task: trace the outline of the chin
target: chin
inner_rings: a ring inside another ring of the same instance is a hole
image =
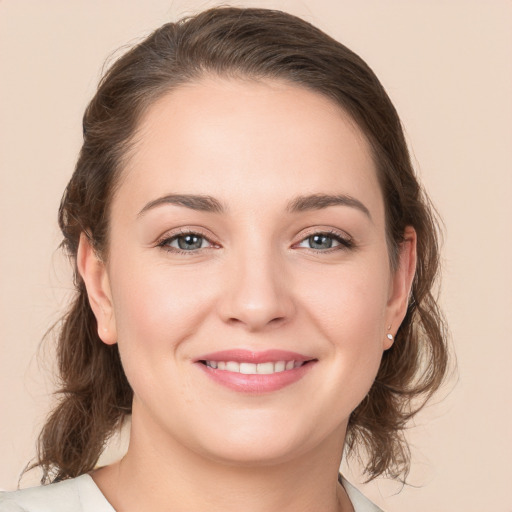
[[[254,423],[243,425],[238,424],[235,428],[225,428],[211,432],[201,437],[201,443],[198,447],[202,455],[218,463],[243,467],[271,466],[284,463],[302,456],[312,450],[322,442],[318,432],[314,433],[306,429],[302,429],[303,424],[298,425],[299,429],[295,429],[290,421],[287,425],[280,422],[278,424],[260,421],[256,426]]]
[[[254,442],[251,446],[237,444],[230,442],[225,444],[222,450],[217,449],[215,450],[211,449],[203,452],[203,455],[216,463],[228,466],[245,467],[263,467],[274,466],[285,463],[301,455],[303,451],[300,447],[280,446],[276,442],[272,447],[265,443]]]

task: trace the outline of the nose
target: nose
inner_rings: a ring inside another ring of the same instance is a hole
[[[234,325],[238,324],[249,331],[254,332],[281,325],[289,321],[295,312],[292,289],[292,281],[286,270],[286,266],[280,257],[269,250],[264,254],[260,251],[255,253],[247,251],[244,255],[235,255],[230,262],[226,262],[227,267],[224,292],[219,302],[219,312],[223,321]]]

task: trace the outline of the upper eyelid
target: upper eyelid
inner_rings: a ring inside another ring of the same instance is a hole
[[[294,247],[305,242],[310,238],[315,235],[323,235],[333,239],[337,241],[337,246],[325,249],[317,249],[305,247],[302,247],[302,250],[311,251],[318,254],[323,253],[330,253],[334,251],[344,250],[349,249],[354,249],[356,246],[352,237],[348,236],[342,236],[336,232],[316,231],[312,232],[312,233],[302,237],[299,241],[294,244]]]
[[[301,240],[315,234],[336,235],[348,239],[352,239],[352,236],[344,230],[333,228],[324,228],[312,227],[301,230]],[[158,240],[163,240],[167,238],[173,238],[182,235],[194,234],[199,235],[211,241],[215,238],[214,236],[204,232],[202,227],[178,228],[178,231],[173,232],[172,230],[167,232],[158,238]]]
[[[350,234],[345,231],[340,229],[330,228],[325,229],[319,228],[312,228],[309,230],[307,230],[301,234],[299,241],[302,241],[307,238],[316,234],[321,234],[339,238],[345,241],[349,242],[353,242],[353,238]]]
[[[173,240],[181,236],[192,235],[197,235],[205,239],[209,242],[213,244],[218,244],[218,242],[215,242],[214,237],[204,232],[198,227],[192,228],[179,228],[179,230],[174,232],[167,232],[161,236],[156,240],[156,245],[160,245],[171,240]]]

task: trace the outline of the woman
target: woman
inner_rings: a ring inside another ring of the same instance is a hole
[[[438,266],[436,229],[428,203],[414,175],[397,113],[375,75],[357,55],[304,21],[281,12],[258,9],[217,8],[160,28],[116,62],[104,77],[84,116],[84,142],[77,166],[62,201],[59,217],[65,246],[75,266],[77,296],[62,324],[58,351],[63,395],[40,435],[39,463],[46,486],[1,496],[0,510],[173,510],[284,510],[362,511],[378,509],[337,474],[343,452],[367,454],[366,476],[406,477],[410,454],[403,437],[403,427],[440,385],[447,365],[442,319],[431,293]],[[122,461],[98,469],[94,468],[107,439],[131,413],[130,446]]]

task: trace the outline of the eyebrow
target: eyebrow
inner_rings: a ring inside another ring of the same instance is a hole
[[[349,195],[343,194],[337,194],[333,195],[325,194],[311,194],[313,195],[299,196],[294,199],[288,204],[287,211],[292,212],[299,212],[311,210],[317,210],[327,208],[331,206],[348,206],[359,210],[365,214],[371,221],[372,218],[369,209],[359,200]]]
[[[313,194],[309,195],[299,196],[290,201],[287,206],[286,211],[290,213],[324,209],[333,206],[348,206],[359,210],[371,219],[371,215],[367,207],[359,200],[349,195],[343,194],[330,195],[328,194]],[[138,217],[143,216],[147,211],[159,206],[167,204],[180,206],[199,211],[215,213],[223,213],[228,209],[217,199],[208,195],[178,194],[167,194],[146,204],[138,214]]]
[[[169,194],[152,201],[146,204],[138,214],[138,218],[144,215],[147,211],[159,206],[166,204],[181,206],[195,210],[216,213],[223,213],[226,209],[220,201],[211,196],[205,195],[175,194]]]

